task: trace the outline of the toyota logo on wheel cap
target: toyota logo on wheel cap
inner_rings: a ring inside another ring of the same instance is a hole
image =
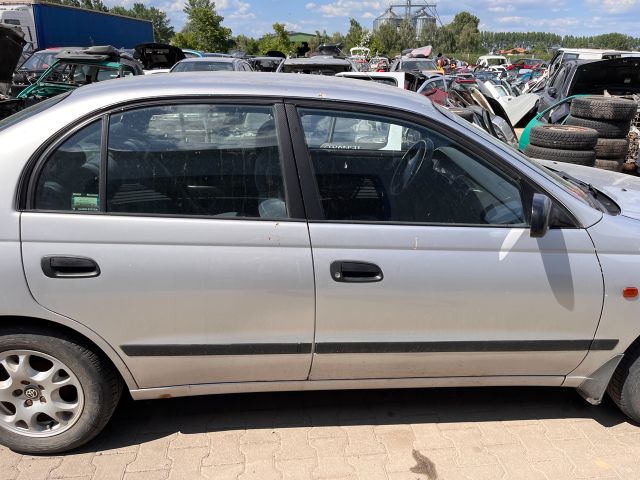
[[[30,399],[34,399],[38,397],[40,395],[39,394],[38,390],[32,387],[28,387],[30,388],[25,389],[25,396]]]

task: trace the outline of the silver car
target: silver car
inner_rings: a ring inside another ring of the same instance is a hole
[[[519,385],[574,387],[591,403],[599,403],[606,391],[628,416],[640,421],[639,303],[640,267],[640,181],[608,172],[534,163],[418,94],[358,80],[282,74],[199,73],[127,79],[93,85],[36,105],[0,123],[0,443],[20,452],[50,453],[73,449],[93,438],[107,424],[124,388],[137,400],[219,393],[290,390]]]

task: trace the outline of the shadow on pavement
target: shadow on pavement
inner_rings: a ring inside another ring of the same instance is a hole
[[[590,406],[573,389],[514,387],[510,388],[475,388],[329,391],[218,395],[135,402],[129,398],[124,398],[106,429],[93,441],[80,450],[71,453],[108,451],[154,440],[178,432],[189,434],[217,431],[308,427],[440,423],[515,421],[547,419],[593,419],[606,428],[629,422],[608,398],[601,406]]]

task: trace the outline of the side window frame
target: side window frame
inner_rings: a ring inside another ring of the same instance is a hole
[[[346,102],[336,102],[330,106],[310,100],[306,101],[287,101],[286,108],[289,128],[292,133],[292,143],[296,157],[304,203],[309,222],[320,223],[348,224],[352,223],[365,224],[402,225],[407,224],[425,226],[441,226],[445,227],[468,226],[460,224],[445,224],[406,222],[352,221],[329,220],[325,218],[321,202],[321,196],[315,180],[312,160],[307,147],[301,120],[298,114],[298,108],[306,108],[322,110],[332,110],[336,112],[371,114],[381,115],[380,111],[373,106],[353,105]],[[487,147],[479,149],[467,139],[456,132],[427,118],[400,111],[388,109],[383,115],[398,122],[410,122],[428,129],[449,139],[457,141],[463,146],[466,151],[472,152],[489,165],[510,178],[519,185],[523,195],[523,204],[526,222],[530,222],[533,194],[537,192],[543,193],[551,199],[555,208],[560,209],[575,225],[567,228],[580,228],[574,217],[564,205],[545,189],[522,174],[515,168],[505,162],[495,160]],[[509,225],[477,225],[476,228],[515,228]]]
[[[278,221],[287,222],[307,221],[291,141],[291,136],[283,102],[277,99],[259,99],[243,97],[230,97],[222,99],[215,99],[199,97],[181,97],[179,98],[131,102],[111,108],[107,111],[90,115],[63,129],[64,133],[61,137],[59,132],[50,138],[46,144],[34,154],[23,174],[19,184],[17,206],[20,211],[28,211],[59,214],[69,214],[158,217],[183,218],[202,218],[214,220],[219,218],[210,216],[146,214],[107,212],[107,184],[109,121],[111,115],[146,107],[189,105],[226,105],[269,106],[273,108],[277,134],[286,200],[289,217]],[[100,168],[99,187],[99,212],[86,212],[39,210],[35,208],[36,190],[38,179],[45,165],[56,150],[73,135],[99,119],[102,123]],[[238,217],[239,218],[228,217],[224,220],[257,221],[274,221],[269,219]]]

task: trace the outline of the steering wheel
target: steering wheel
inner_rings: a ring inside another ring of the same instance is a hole
[[[403,156],[396,167],[390,183],[390,193],[393,195],[399,195],[404,192],[418,175],[423,165],[425,160],[430,161],[434,151],[434,147],[433,142],[422,139],[412,145]]]

